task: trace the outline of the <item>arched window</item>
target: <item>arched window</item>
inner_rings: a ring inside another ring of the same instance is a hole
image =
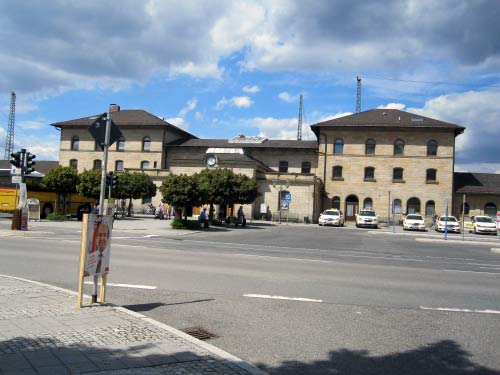
[[[287,173],[288,171],[288,161],[283,160],[279,162],[279,172],[282,173]]]
[[[394,168],[393,171],[393,181],[402,181],[403,179],[403,168]]]
[[[469,215],[470,209],[470,207],[468,203],[466,202],[462,204],[460,204],[460,211],[461,215],[463,210],[464,215]]]
[[[432,200],[428,201],[427,201],[426,205],[426,209],[425,214],[427,216],[433,216],[435,213],[435,202]]]
[[[427,169],[426,172],[426,181],[429,182],[434,182],[436,181],[436,177],[437,171],[436,169]]]
[[[93,162],[93,169],[96,170],[102,169],[102,161],[99,159],[95,159]]]
[[[121,160],[117,160],[115,163],[115,170],[118,171],[123,171],[124,169],[124,162]]]
[[[148,136],[147,136],[143,138],[142,147],[142,151],[150,151],[151,142],[151,138]]]
[[[365,154],[368,155],[374,155],[375,153],[376,144],[375,140],[371,139],[369,139],[366,141],[365,150]]]
[[[373,202],[371,198],[365,198],[363,204],[363,208],[366,209],[373,209]]]
[[[149,161],[141,161],[140,168],[143,169],[149,169]]]
[[[394,155],[404,155],[404,149],[405,145],[403,140],[399,139],[397,139],[394,143]]]
[[[75,135],[75,136],[72,137],[71,144],[71,150],[78,150],[79,148],[79,137]]]
[[[343,151],[344,143],[342,139],[339,138],[335,140],[334,145],[334,154],[343,154]]]
[[[364,176],[364,180],[366,180],[371,181],[375,179],[374,174],[375,167],[366,167],[365,169]]]
[[[124,151],[125,149],[125,139],[122,135],[118,140],[116,144],[116,150],[119,151]]]
[[[406,213],[409,214],[413,214],[418,213],[421,211],[420,206],[420,201],[417,197],[413,197],[407,200],[407,209]]]
[[[337,209],[341,210],[340,209],[340,197],[336,196],[332,198],[332,208]]]
[[[305,174],[309,174],[311,170],[311,163],[307,161],[303,161],[305,162],[302,162],[301,171],[301,173]]]
[[[69,162],[69,166],[73,168],[77,169],[78,165],[78,160],[76,159],[71,159]]]
[[[342,166],[341,166],[338,165],[333,167],[332,176],[333,179],[338,179],[342,178]]]
[[[393,213],[396,214],[401,214],[402,210],[401,208],[402,204],[401,200],[399,199],[394,199],[393,204]]]
[[[438,145],[437,141],[433,140],[429,140],[427,144],[427,156],[436,156],[437,154]]]
[[[492,217],[497,215],[497,208],[495,204],[491,202],[490,202],[485,205],[484,210],[485,215],[492,216]]]

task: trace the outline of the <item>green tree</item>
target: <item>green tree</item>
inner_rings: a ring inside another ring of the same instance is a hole
[[[184,212],[184,219],[187,220],[187,207],[199,205],[200,199],[195,176],[189,176],[185,174],[181,174],[179,175],[168,175],[163,181],[159,189],[162,195],[162,201],[174,207],[176,212],[176,218],[179,218],[182,214],[182,209]]]
[[[58,203],[60,199],[62,195],[64,204],[63,213],[66,214],[66,208],[67,204],[66,199],[66,195],[72,193],[76,191],[76,187],[78,183],[78,173],[76,169],[72,167],[57,166],[46,173],[42,180],[41,185],[44,189],[55,192],[57,196],[55,204],[55,212],[58,213]]]
[[[246,175],[238,174],[236,176],[235,183],[234,187],[235,197],[234,203],[247,204],[254,202],[259,195],[257,181],[255,178],[251,178]]]
[[[76,187],[76,191],[81,195],[88,198],[92,198],[99,199],[100,195],[101,179],[101,169],[97,170],[84,170],[79,176],[79,182]]]
[[[121,199],[129,199],[128,211],[127,216],[131,216],[132,199],[139,199],[152,197],[156,195],[157,188],[149,176],[143,173],[132,173],[126,172],[118,175],[117,188],[114,193],[115,197]]]

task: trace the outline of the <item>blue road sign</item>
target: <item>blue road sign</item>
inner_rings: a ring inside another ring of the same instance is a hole
[[[284,201],[288,203],[291,203],[292,197],[290,193],[286,193],[284,196]]]

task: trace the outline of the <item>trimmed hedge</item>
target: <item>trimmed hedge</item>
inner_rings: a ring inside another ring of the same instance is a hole
[[[58,221],[67,221],[68,219],[68,217],[66,215],[54,213],[51,213],[46,216],[47,220]]]
[[[196,230],[201,229],[201,225],[199,221],[195,220],[184,220],[174,219],[171,223],[172,228],[175,229],[185,229]]]

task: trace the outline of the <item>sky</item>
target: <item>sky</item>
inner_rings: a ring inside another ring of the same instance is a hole
[[[183,1],[157,0],[0,1],[0,148],[5,149],[11,92],[16,92],[15,149],[26,148],[41,160],[58,160],[60,134],[51,123],[106,113],[110,104],[118,104],[123,109],[143,109],[201,138],[231,138],[240,134],[265,136],[271,139],[297,139],[299,96],[303,95],[303,139],[315,139],[308,125],[354,113],[356,106],[356,76],[362,79],[362,109],[395,108],[464,126],[467,130],[456,139],[456,171],[500,173],[500,0],[369,0],[365,1],[339,0],[263,0],[247,1],[237,0]]]

